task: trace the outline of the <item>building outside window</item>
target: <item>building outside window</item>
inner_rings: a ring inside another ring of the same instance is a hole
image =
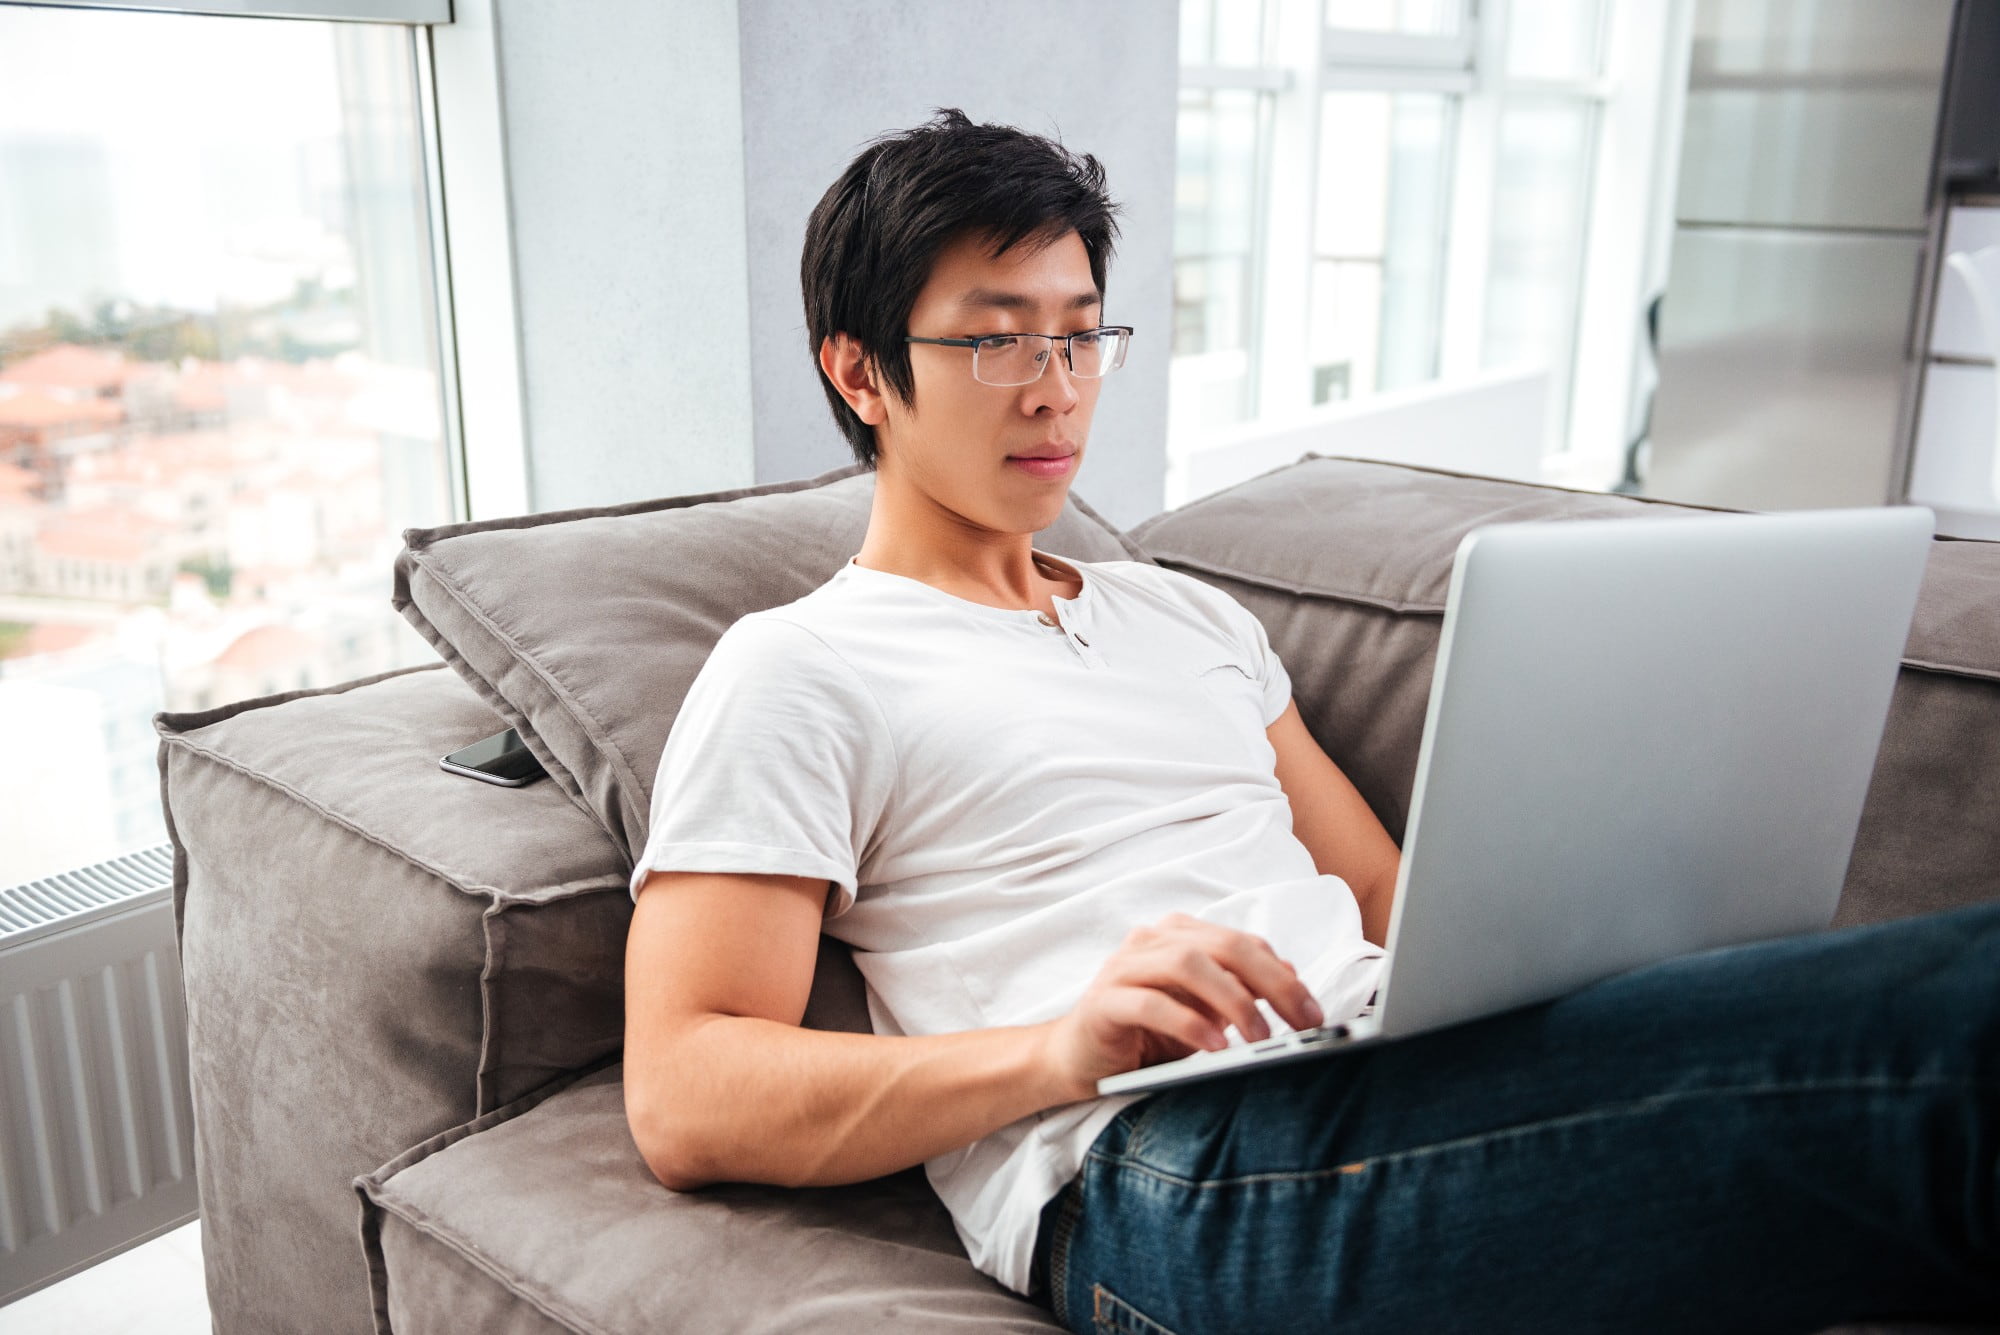
[[[0,731],[15,762],[0,768],[0,884],[15,883],[164,841],[152,715],[344,681],[435,657],[389,605],[389,574],[402,527],[448,522],[459,514],[441,389],[439,319],[414,30],[399,26],[0,6]]]

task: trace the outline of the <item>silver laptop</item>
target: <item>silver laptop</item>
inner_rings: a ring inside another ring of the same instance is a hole
[[[1930,546],[1934,517],[1926,507],[1489,525],[1466,536],[1456,552],[1379,989],[1369,1011],[1349,1021],[1203,1053],[1099,1081],[1101,1095],[1154,1089],[1421,1033],[1556,997],[1628,969],[1695,951],[1827,928],[1837,906]]]

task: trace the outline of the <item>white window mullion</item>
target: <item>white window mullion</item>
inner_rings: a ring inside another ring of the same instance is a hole
[[[1427,92],[1463,95],[1474,88],[1474,75],[1468,70],[1373,66],[1356,66],[1328,62],[1321,74],[1321,87],[1326,90],[1408,92]]]
[[[1324,35],[1318,4],[1274,7],[1278,26],[1271,49],[1290,75],[1290,90],[1275,96],[1269,155],[1271,164],[1262,235],[1261,311],[1254,345],[1257,380],[1252,417],[1290,416],[1310,403],[1309,330],[1322,99],[1321,43]]]
[[[527,447],[525,380],[517,308],[516,273],[493,0],[457,0],[457,22],[432,33],[441,199],[436,206],[443,217],[448,269],[453,320],[446,337],[455,339],[457,413],[462,434],[467,518],[482,519],[529,512],[532,494]]]
[[[1481,370],[1501,101],[1505,0],[1486,0],[1473,34],[1477,51],[1472,90],[1460,100],[1455,146],[1439,377],[1447,381],[1471,378]]]
[[[1567,485],[1608,486],[1618,481],[1626,447],[1640,420],[1646,388],[1638,374],[1645,357],[1644,310],[1664,272],[1664,250],[1671,236],[1659,237],[1655,219],[1671,219],[1681,105],[1684,100],[1691,29],[1692,0],[1622,0],[1608,8],[1607,72],[1618,94],[1601,105],[1587,227],[1588,247],[1581,280],[1568,438],[1546,464],[1551,478]]]
[[[1181,88],[1283,92],[1291,87],[1291,70],[1278,67],[1241,68],[1220,66],[1182,66],[1178,82]]]

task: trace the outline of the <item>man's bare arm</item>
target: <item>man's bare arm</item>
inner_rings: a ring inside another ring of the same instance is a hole
[[[1039,1057],[1040,1034],[1023,1028],[897,1039],[799,1029],[812,979],[826,886],[823,880],[788,876],[654,873],[638,898],[627,944],[626,1098],[629,1123],[648,1163],[665,1184],[683,1190],[720,1180],[823,1186],[878,1176],[955,1148],[1064,1098]]]
[[[876,1177],[962,1147],[1034,1111],[1093,1096],[1098,1077],[1223,1044],[1222,1025],[1264,1036],[1254,998],[1263,996],[1296,1027],[1319,1023],[1317,1009],[1291,969],[1257,938],[1178,915],[1131,933],[1068,1016],[1044,1024],[910,1038],[799,1029],[811,985],[826,882],[790,876],[655,872],[640,891],[628,940],[625,1099],[629,1126],[647,1164],[665,1185],[688,1191],[718,1180],[829,1186]]]
[[[1364,938],[1377,945],[1385,945],[1400,863],[1400,851],[1358,790],[1319,745],[1305,725],[1294,700],[1266,732],[1275,754],[1275,773],[1292,807],[1294,835],[1308,848],[1320,873],[1340,876],[1354,893],[1361,913]]]

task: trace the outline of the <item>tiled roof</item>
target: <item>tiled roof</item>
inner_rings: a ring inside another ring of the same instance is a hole
[[[32,499],[41,486],[41,478],[33,471],[5,461],[0,461],[0,500],[17,500]]]
[[[37,428],[74,423],[85,425],[107,425],[122,421],[124,414],[119,404],[102,399],[61,397],[38,387],[29,386],[12,393],[0,392],[0,426]]]
[[[216,666],[254,674],[275,667],[287,666],[311,659],[318,651],[318,642],[311,636],[290,626],[271,624],[254,628],[239,637],[216,658]]]
[[[121,351],[68,344],[59,344],[0,369],[0,382],[57,389],[100,391],[120,387],[139,367],[128,362]]]
[[[16,656],[29,656],[61,652],[112,633],[107,627],[64,622],[37,622],[18,643]]]
[[[36,546],[49,556],[98,561],[131,563],[144,559],[172,527],[131,507],[114,504],[52,514],[36,534]]]

